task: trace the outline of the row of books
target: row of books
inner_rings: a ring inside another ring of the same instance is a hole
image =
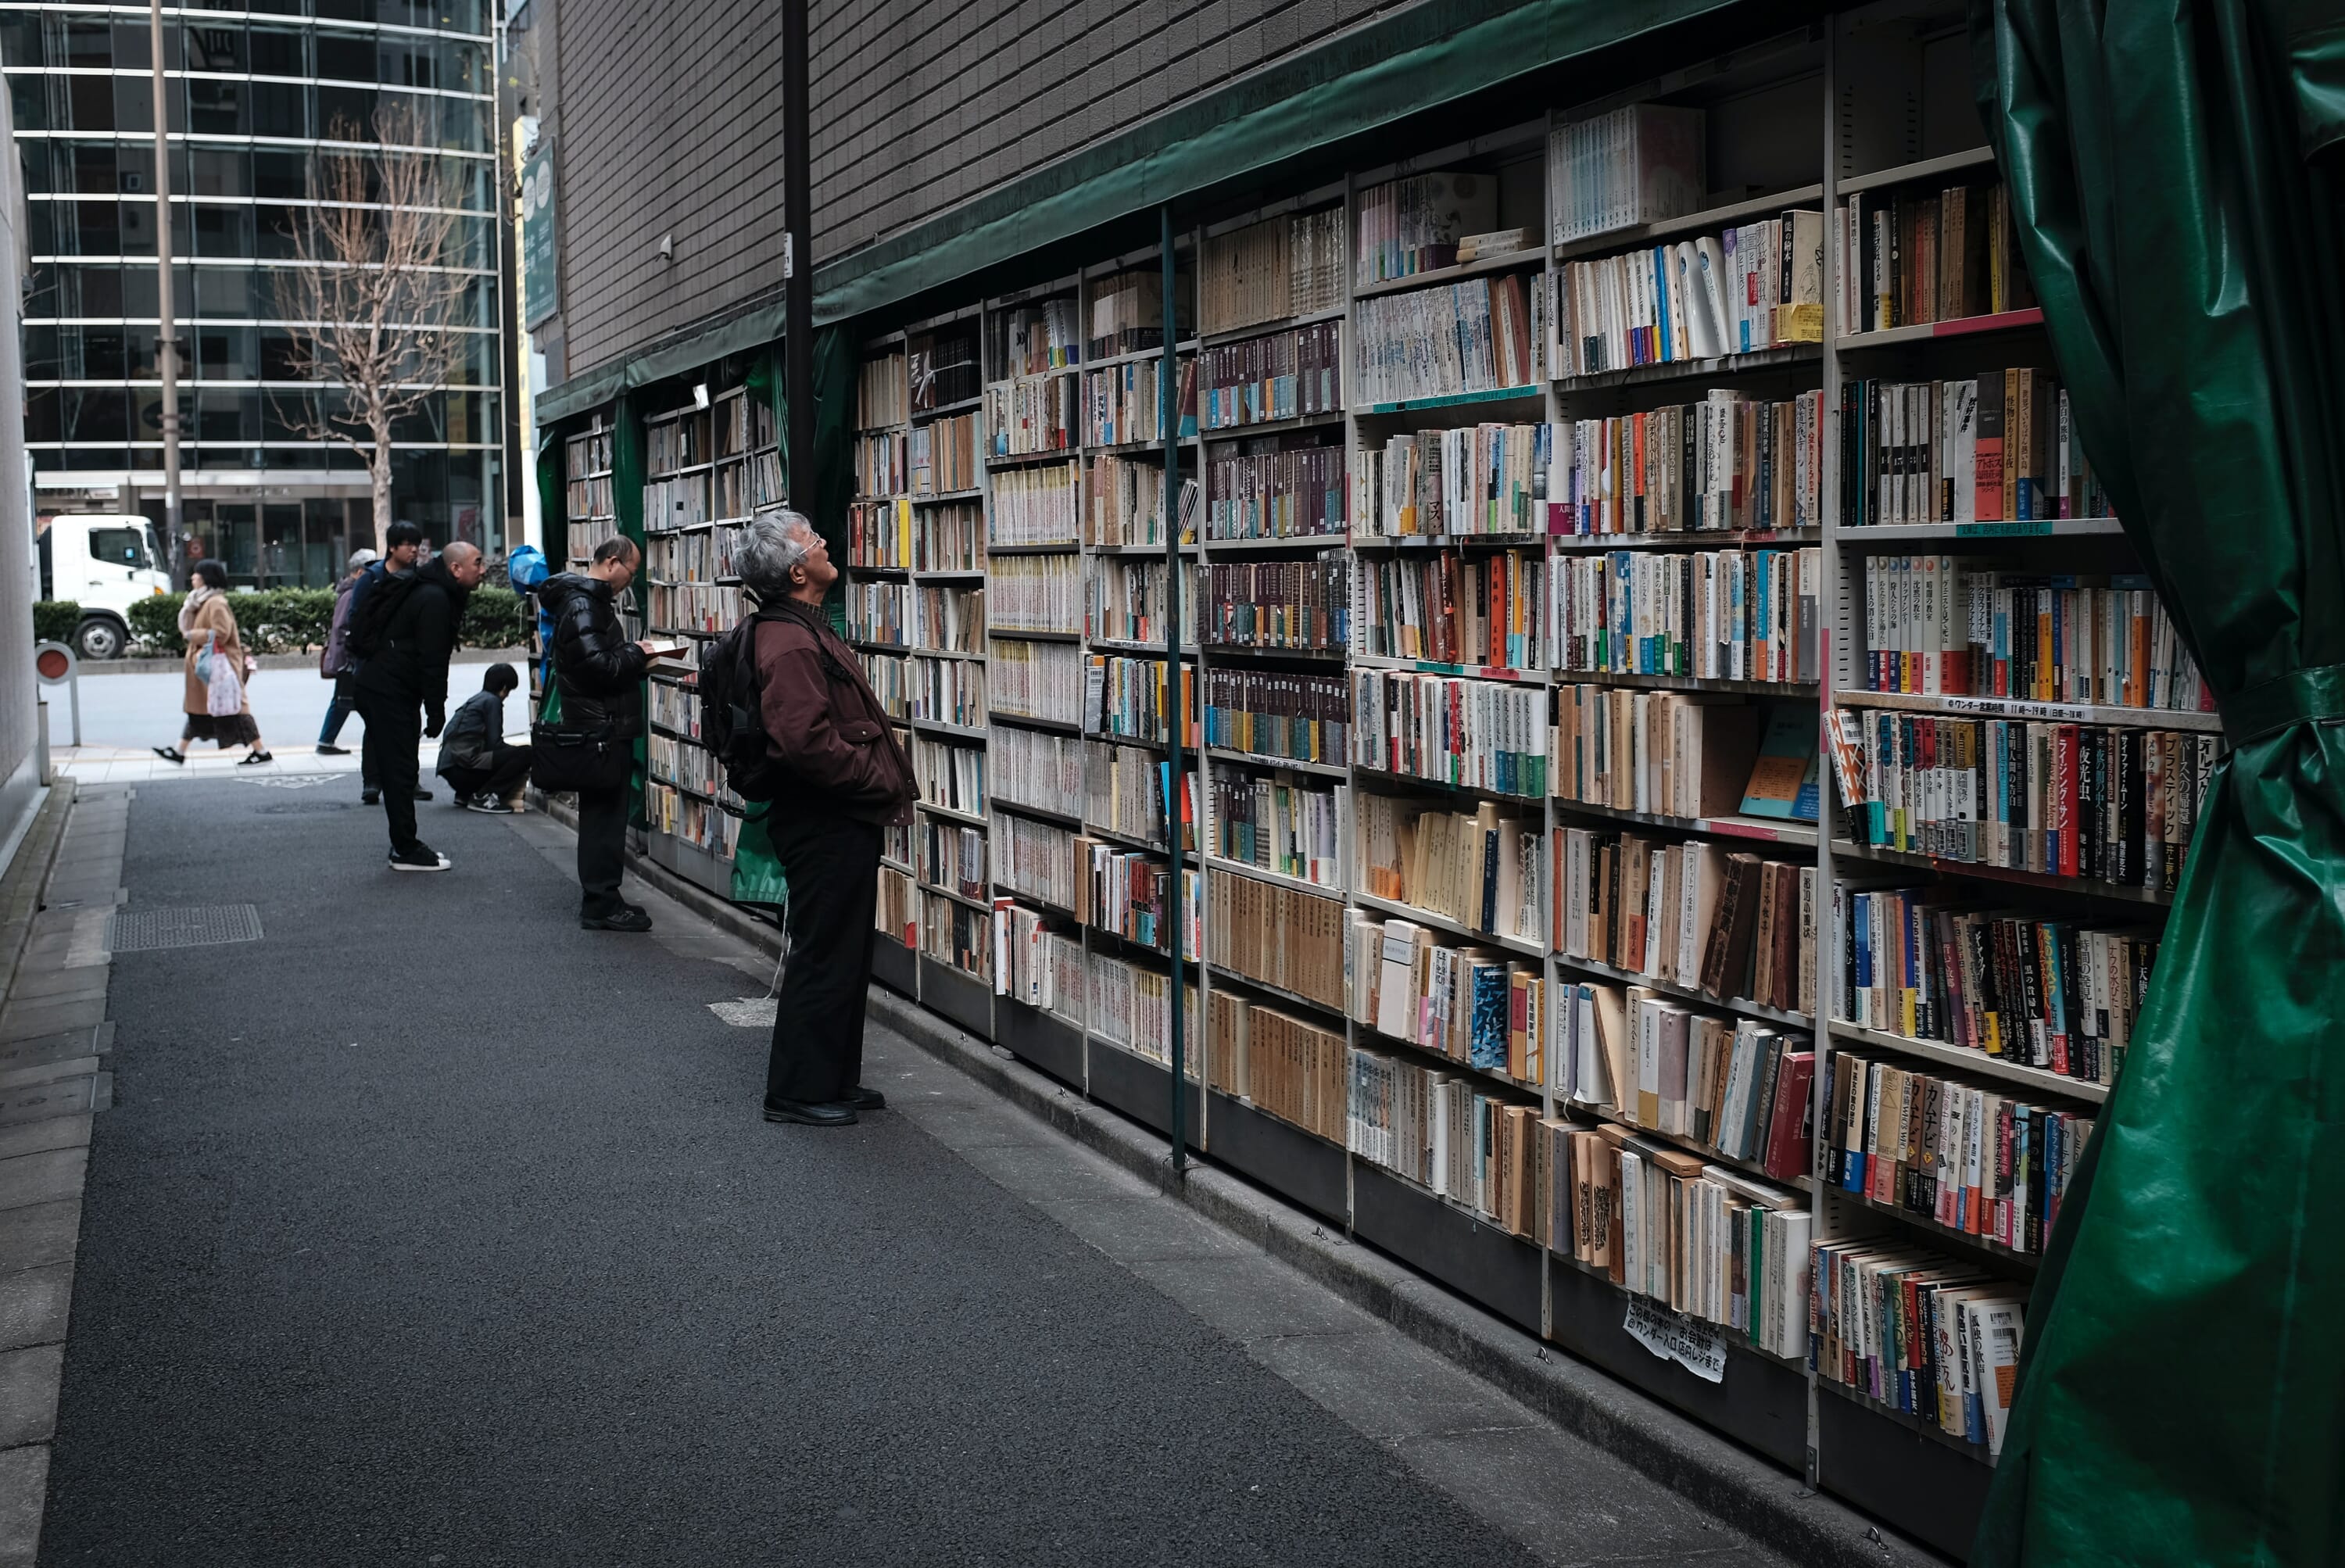
[[[1341,206],[1271,219],[1204,239],[1197,282],[1202,331],[1215,334],[1292,317],[1315,314],[1340,307],[1344,299],[1345,212]]]
[[[909,436],[904,430],[859,431],[854,438],[852,451],[855,477],[855,495],[867,498],[888,498],[908,493]]]
[[[1624,550],[1557,559],[1551,569],[1556,622],[1556,663],[1558,669],[1802,684],[1820,678],[1822,551],[1811,547],[1680,553]]]
[[[1546,563],[1541,555],[1527,552],[1497,552],[1468,557],[1446,552],[1359,558],[1355,574],[1356,598],[1351,623],[1360,631],[1359,650],[1370,656],[1513,669],[1534,669],[1545,667]]]
[[[653,727],[695,741],[700,738],[700,705],[696,687],[661,680],[645,682],[646,715]]]
[[[574,565],[583,565],[590,560],[594,550],[604,542],[616,535],[618,531],[615,516],[603,515],[587,519],[568,521],[565,539],[568,562]]]
[[[1167,972],[1098,952],[1091,955],[1085,1022],[1093,1033],[1109,1044],[1169,1067],[1171,1061],[1172,987]],[[1193,1082],[1199,1078],[1200,995],[1195,985],[1183,985],[1183,1037],[1186,1074]]]
[[[920,898],[910,874],[883,866],[878,872],[874,920],[875,928],[885,938],[914,951],[919,949],[918,919]]]
[[[1182,898],[1175,900],[1171,866],[1160,858],[1078,835],[1074,844],[1078,865],[1073,913],[1078,921],[1149,948],[1170,952],[1172,921],[1182,919],[1182,952],[1194,956],[1202,946],[1200,871],[1192,865],[1182,871]]]
[[[1195,850],[1194,771],[1185,774],[1176,793],[1172,788],[1169,767],[1151,753],[1095,740],[1083,742],[1083,820],[1091,826],[1162,849],[1165,846],[1168,814],[1180,822],[1184,849]]]
[[[1142,267],[1091,281],[1090,331],[1085,348],[1094,361],[1158,348],[1163,344],[1163,280],[1161,270]],[[1176,290],[1175,331],[1179,333],[1186,312]]]
[[[698,582],[655,584],[647,590],[647,610],[650,625],[660,629],[712,632],[729,630],[741,617],[744,604],[743,590],[736,585]]]
[[[1813,1014],[1816,981],[1815,936],[1819,913],[1813,865],[1768,859],[1709,840],[1665,840],[1647,834],[1597,829],[1559,829],[1556,945],[1563,954],[1627,970],[1721,1001],[1740,998],[1782,1012]]]
[[[1354,280],[1356,287],[1403,279],[1456,265],[1462,238],[1493,229],[1497,225],[1498,188],[1492,176],[1476,171],[1433,172],[1386,182],[1355,193]]]
[[[1639,103],[1551,127],[1547,159],[1552,241],[1563,244],[1630,227],[1660,221],[1700,209],[1706,191],[1705,116],[1701,109]]]
[[[1546,423],[1483,423],[1472,426],[1401,433],[1389,437],[1379,453],[1363,453],[1355,469],[1362,485],[1355,512],[1363,535],[1535,534],[1546,531],[1548,523],[1541,506],[1551,462],[1550,437],[1556,427]]]
[[[989,311],[986,319],[991,352],[989,360],[998,376],[1035,376],[1077,365],[1083,356],[1078,301],[1071,296],[1061,295]]]
[[[983,396],[986,455],[995,458],[1070,450],[1078,443],[1081,429],[1081,390],[1072,377],[1051,375],[1021,377],[987,385]]]
[[[1084,743],[1074,737],[996,724],[989,731],[987,750],[1000,802],[1071,816],[1070,805],[1085,798]],[[998,708],[1001,697],[998,686],[993,695]]]
[[[1642,986],[1582,982],[1559,985],[1555,1020],[1558,1096],[1638,1129],[1682,1140],[1704,1152],[1763,1171],[1774,1179],[1798,1183],[1809,1174],[1812,1151],[1810,1092],[1815,1066],[1812,1040],[1761,1023],[1696,1012]]]
[[[1340,835],[1343,804],[1335,785],[1274,778],[1217,762],[1209,769],[1213,797],[1212,851],[1223,860],[1335,889],[1341,881]]]
[[[578,481],[595,476],[608,477],[613,468],[613,433],[606,429],[573,437],[564,444],[565,480]],[[583,509],[573,505],[573,513]]]
[[[712,530],[668,535],[645,540],[645,567],[648,579],[655,583],[710,583],[734,575],[733,556],[738,542],[738,528],[720,527]]]
[[[984,747],[959,744],[914,734],[909,748],[922,801],[972,817],[984,817],[987,808],[986,779],[989,758]]]
[[[912,426],[907,438],[905,487],[915,496],[952,494],[978,488],[980,482],[980,423],[977,412],[969,412]]]
[[[888,717],[899,722],[911,718],[912,656],[882,653],[870,648],[858,651],[867,677]],[[967,662],[925,659],[917,661],[923,664],[943,664]]]
[[[709,475],[704,472],[648,480],[643,487],[645,532],[656,533],[703,525],[711,521]]]
[[[2096,1122],[2073,1109],[2039,1106],[2009,1092],[1849,1051],[1834,1053],[1825,1128],[1824,1177],[1828,1183],[1868,1200],[2020,1254],[2040,1256]]]
[[[1227,991],[1215,989],[1207,1001],[1207,1082],[1229,1094],[1243,1096],[1262,1112],[1334,1143],[1342,1140],[1347,1109],[1346,1043],[1342,1032]]]
[[[1347,912],[1343,903],[1240,875],[1209,879],[1204,936],[1209,961],[1216,966],[1341,1013],[1345,1004],[1345,934]]]
[[[985,589],[874,580],[845,583],[841,591],[849,638],[860,642],[939,651],[980,652],[985,626]]]
[[[1530,387],[1539,380],[1542,329],[1535,316],[1539,292],[1522,273],[1509,273],[1357,300],[1353,308],[1353,393],[1357,402],[1371,405]]]
[[[2002,1446],[2019,1365],[2026,1292],[1979,1268],[1918,1247],[1859,1238],[1815,1243],[1811,1266],[1810,1359],[1821,1380],[1918,1419],[1995,1457]]]
[[[856,424],[858,432],[899,425],[909,422],[910,408],[907,358],[902,351],[889,351],[863,361],[858,367]]]
[[[981,830],[926,818],[914,828],[917,875],[924,884],[959,893],[967,898],[990,899],[990,886],[987,852],[987,834]]]
[[[1305,416],[1340,412],[1344,407],[1341,352],[1342,322],[1327,321],[1206,348],[1201,354],[1201,383],[1197,409],[1204,430],[1219,432]]]
[[[1544,687],[1395,671],[1362,669],[1353,671],[1352,760],[1356,767],[1440,784],[1536,798],[1547,792],[1548,694]]]
[[[700,747],[666,735],[653,733],[646,737],[645,765],[649,776],[663,782],[714,799],[724,787],[723,776],[712,753]]]
[[[1081,535],[1079,469],[1072,462],[1002,470],[990,475],[990,544],[1016,545],[1075,545]]]
[[[1842,388],[1842,524],[1846,526],[2033,521],[2112,515],[2110,501],[2081,447],[2066,392],[2043,370],[2017,367],[1975,378],[1920,383],[1853,379]]]
[[[1205,672],[1204,742],[1209,746],[1267,759],[1341,765],[1349,756],[1350,689],[1345,677],[1212,668]]]
[[[1860,193],[1844,204],[1839,229],[1847,331],[1866,331],[2017,311],[2035,303],[2002,184],[1952,185],[1934,191],[1907,188]]]
[[[1357,1048],[1349,1056],[1351,1084],[1348,1109],[1349,1145],[1362,1159],[1392,1171],[1508,1232],[1535,1240],[1546,1228],[1549,1218],[1537,1162],[1539,1154],[1538,1109],[1465,1077],[1368,1048]]]
[[[986,665],[994,712],[1071,724],[1081,720],[1087,665],[1083,652],[1075,646],[1011,638],[990,642]]]
[[[1075,910],[1081,871],[1074,833],[1065,828],[1020,816],[997,814],[991,820],[990,830],[999,878],[1002,885],[1030,898],[1068,911]]]
[[[985,665],[974,661],[907,657],[889,661],[902,667],[901,688],[906,706],[905,718],[975,728],[983,728],[987,720]],[[875,664],[889,656],[871,655],[868,659]]]
[[[1883,710],[1842,711],[1834,764],[1857,842],[1951,860],[2169,891],[2178,886],[2199,804],[2220,754],[2221,738],[2215,733],[1998,719],[1950,718]]]
[[[993,900],[993,930],[995,941],[994,993],[1027,1006],[1053,1012],[1073,1027],[1083,1028],[1091,972],[1081,940],[1051,926],[1049,917],[1001,897]],[[1099,962],[1116,962],[1102,953]]]
[[[1087,372],[1082,378],[1082,431],[1085,441],[1095,447],[1163,440],[1165,433],[1162,413],[1161,356]],[[1198,431],[1197,395],[1198,367],[1193,355],[1179,355],[1175,361],[1179,383],[1174,404],[1181,412],[1177,435],[1186,440]]]
[[[1690,819],[1741,814],[1813,822],[1819,814],[1816,723],[1812,711],[1795,704],[1757,705],[1709,694],[1689,694],[1571,684],[1558,688],[1550,776],[1558,799],[1656,816]]]
[[[1822,341],[1823,219],[1820,210],[1788,210],[1774,218],[1612,256],[1564,263],[1553,272],[1558,377],[1601,373],[1650,364],[1697,361]]]
[[[976,398],[980,394],[981,373],[975,321],[963,321],[909,335],[907,357],[911,411],[915,415]]]
[[[1340,536],[1345,532],[1345,456],[1341,446],[1323,445],[1258,453],[1216,454],[1209,459],[1210,481],[1205,535],[1209,540]]]
[[[715,489],[711,505],[717,518],[748,518],[760,506],[786,502],[778,450],[767,449],[738,461],[719,457],[715,472]],[[745,406],[745,400],[736,400],[736,407]]]
[[[680,469],[705,464],[710,460],[709,426],[705,411],[690,410],[665,419],[647,420],[644,425],[645,474],[658,476],[671,474]]]
[[[573,477],[565,486],[566,514],[573,519],[606,518],[615,516],[612,496],[612,477],[608,473],[588,477]],[[578,460],[574,454],[574,466]]]
[[[1548,880],[1544,828],[1538,820],[1502,811],[1496,802],[1481,802],[1472,812],[1459,812],[1386,795],[1361,792],[1355,796],[1360,891],[1447,919],[1476,932],[1545,945],[1551,932],[1546,901]]]
[[[952,967],[989,988],[993,984],[992,962],[995,945],[990,911],[975,909],[930,891],[919,893],[920,912],[917,931],[921,952],[937,962]]]
[[[990,626],[998,632],[1020,631],[1080,636],[1082,625],[1083,586],[1081,558],[1071,555],[1025,555],[994,558],[988,566],[986,608]]]
[[[730,861],[736,857],[741,815],[655,780],[646,780],[643,799],[646,824],[651,830],[666,833],[722,860]]]
[[[1613,1125],[1581,1128],[1557,1122],[1561,1150],[1549,1160],[1572,1196],[1570,1248],[1574,1260],[1631,1293],[1733,1332],[1737,1341],[1781,1358],[1797,1359],[1809,1353],[1810,1248],[1815,1219],[1800,1196]]]
[[[2157,938],[2147,929],[2035,916],[2015,911],[1974,908],[1954,901],[1944,888],[1841,888],[1834,895],[1842,901],[1842,980],[1837,1016],[1857,1025],[1903,1037],[1936,1041],[2088,1083],[2113,1084],[2125,1057],[2155,962]]]
[[[913,559],[914,511],[906,499],[851,503],[848,509],[848,565],[868,569],[910,570]]]
[[[1094,639],[1163,645],[1170,628],[1170,592],[1172,577],[1162,558],[1112,556],[1091,559],[1086,582],[1085,621],[1088,636]],[[1195,646],[1200,585],[1194,562],[1184,562],[1181,585],[1181,643],[1184,648]]]
[[[1092,459],[1085,489],[1084,543],[1095,545],[1160,545],[1165,542],[1165,467],[1160,461],[1104,455]],[[1193,473],[1181,477],[1179,510],[1181,543],[1194,543],[1200,484]]]
[[[2214,698],[2147,576],[2031,574],[1966,563],[1954,555],[1871,555],[1863,559],[1865,689],[1888,692],[2005,697],[2035,701],[2212,712]]]
[[[1546,494],[1564,510],[1558,531],[1577,535],[1727,530],[1771,530],[1821,526],[1823,426],[1822,393],[1814,391],[1771,402],[1714,388],[1700,402],[1557,426],[1554,468]]]
[[[1172,728],[1173,694],[1166,681],[1164,660],[1107,655],[1089,655],[1087,663],[1081,723],[1085,733],[1140,740],[1155,746],[1168,742]],[[1195,667],[1185,663],[1181,666],[1181,694],[1184,744],[1193,748],[1200,743],[1203,728],[1195,697]]]
[[[1347,641],[1347,616],[1350,595],[1348,560],[1342,552],[1330,551],[1307,561],[1270,561],[1209,565],[1203,571],[1205,610],[1202,629],[1204,642],[1224,646],[1316,650],[1343,648]]]
[[[1536,1090],[1544,1080],[1544,983],[1539,963],[1470,946],[1458,946],[1421,923],[1400,918],[1383,919],[1354,912],[1350,924],[1350,1010],[1355,1022],[1383,1035]]]

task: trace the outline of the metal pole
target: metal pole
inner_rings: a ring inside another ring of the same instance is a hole
[[[815,410],[813,383],[811,210],[807,0],[783,0],[783,76],[785,218],[785,373],[787,491],[794,509],[815,517],[814,478]]]
[[[150,0],[150,56],[155,138],[155,183],[158,298],[157,367],[161,383],[167,512],[166,529],[167,563],[175,586],[182,585],[185,551],[183,540],[177,351],[172,270],[168,112],[161,0]]]
[[[1166,661],[1170,721],[1166,834],[1172,869],[1171,885],[1174,915],[1170,923],[1171,1094],[1172,1162],[1176,1173],[1186,1169],[1183,936],[1188,910],[1183,876],[1182,789],[1185,775],[1184,734],[1186,713],[1180,657],[1183,622],[1178,410],[1176,275],[1172,214],[1168,205],[1160,208],[1162,344],[1159,372],[1159,404],[1164,465],[1163,529],[1167,581]]]

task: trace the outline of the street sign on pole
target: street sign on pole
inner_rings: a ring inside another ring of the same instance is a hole
[[[68,688],[71,720],[72,744],[77,748],[83,744],[78,697],[78,659],[72,647],[64,642],[44,641],[36,645],[35,664],[37,677],[44,686],[66,685]]]

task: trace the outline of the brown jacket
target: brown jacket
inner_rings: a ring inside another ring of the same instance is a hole
[[[183,636],[187,647],[184,660],[185,686],[183,713],[200,717],[208,713],[208,687],[197,672],[197,660],[206,642],[206,631],[216,631],[215,653],[231,659],[241,681],[244,677],[244,652],[234,616],[224,594],[210,597],[190,616]],[[240,711],[249,714],[249,688]]]
[[[831,809],[871,824],[903,820],[917,791],[911,764],[896,739],[885,709],[865,678],[854,651],[831,630],[821,611],[795,601],[783,601],[778,617],[757,622],[755,647],[762,687],[761,718],[775,757],[799,788],[783,800]]]

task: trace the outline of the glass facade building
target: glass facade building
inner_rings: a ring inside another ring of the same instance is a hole
[[[461,326],[474,347],[447,388],[393,428],[393,515],[420,524],[435,543],[465,538],[492,548],[502,540],[498,173],[492,23],[487,0],[248,0],[232,9],[167,5],[162,14],[169,137],[174,309],[181,348],[181,457],[188,531],[242,584],[322,584],[373,530],[363,457],[341,442],[304,437],[299,421],[326,391],[294,376],[279,276],[293,261],[293,228],[312,200],[308,172],[313,148],[371,143],[379,106],[398,105],[436,138],[457,209],[457,261],[469,276]],[[32,280],[25,306],[26,433],[41,512],[118,508],[163,515],[151,32],[145,9],[0,0],[0,57],[25,177]]]

